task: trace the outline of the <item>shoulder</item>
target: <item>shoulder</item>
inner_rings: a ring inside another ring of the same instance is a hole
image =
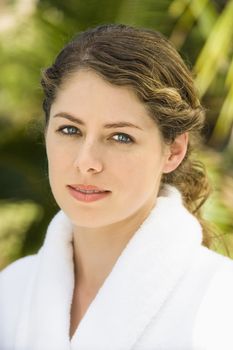
[[[37,255],[31,255],[19,259],[9,265],[3,269],[0,273],[0,283],[5,283],[3,282],[9,281],[16,276],[24,278],[28,276],[33,269],[35,265],[35,262]]]
[[[0,328],[0,343],[4,349],[12,349],[13,345],[11,344],[14,340],[18,318],[20,314],[24,304],[24,298],[28,290],[33,277],[35,275],[36,255],[22,258],[14,262],[0,272],[0,313],[1,317]]]
[[[229,350],[233,349],[232,325],[233,309],[233,260],[206,249],[204,251],[205,261],[215,261],[215,271],[210,281],[203,297],[197,313],[193,335],[194,339],[195,349],[212,350],[216,350],[220,349]]]
[[[12,263],[0,272],[0,303],[3,301],[13,299],[15,295],[20,295],[25,289],[30,280],[34,274],[35,267],[37,255],[32,255],[20,259]]]

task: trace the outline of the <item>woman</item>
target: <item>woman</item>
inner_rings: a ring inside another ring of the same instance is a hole
[[[12,264],[1,273],[0,280],[1,291],[0,302],[1,313],[0,342],[2,350],[121,350],[159,350],[163,349],[192,350],[233,349],[233,341],[229,319],[233,312],[233,264],[231,260],[207,249],[209,240],[208,231],[202,222],[199,210],[209,191],[205,173],[200,163],[191,158],[193,150],[200,141],[199,135],[204,125],[204,114],[195,91],[191,74],[171,44],[157,32],[120,25],[103,25],[80,34],[61,51],[52,66],[43,72],[42,85],[45,93],[44,108],[46,118],[45,139],[49,170],[49,179],[53,195],[61,210],[50,223],[44,243],[38,254],[24,258]]]

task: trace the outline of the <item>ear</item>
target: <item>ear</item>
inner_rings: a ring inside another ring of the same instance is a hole
[[[188,133],[186,132],[176,137],[176,138],[172,144],[168,146],[168,149],[167,158],[164,165],[163,169],[163,173],[169,173],[176,169],[180,164],[184,158],[187,151],[188,143]]]

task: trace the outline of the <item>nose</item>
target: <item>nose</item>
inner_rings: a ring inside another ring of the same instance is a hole
[[[103,163],[101,157],[101,150],[100,152],[98,145],[93,142],[85,141],[87,142],[84,142],[78,147],[74,164],[75,167],[79,169],[80,172],[84,174],[91,173],[98,173],[102,171],[103,169]]]

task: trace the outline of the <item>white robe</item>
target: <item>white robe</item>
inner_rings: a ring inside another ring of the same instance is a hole
[[[201,245],[202,239],[201,227],[196,219],[183,206],[180,193],[173,187],[167,186],[157,199],[157,204],[127,245],[89,307],[71,339],[69,337],[70,313],[74,284],[72,240],[72,224],[61,210],[52,220],[48,228],[44,244],[36,255],[20,259],[1,272],[0,277],[0,350],[215,350],[233,350],[233,261],[209,250]]]

